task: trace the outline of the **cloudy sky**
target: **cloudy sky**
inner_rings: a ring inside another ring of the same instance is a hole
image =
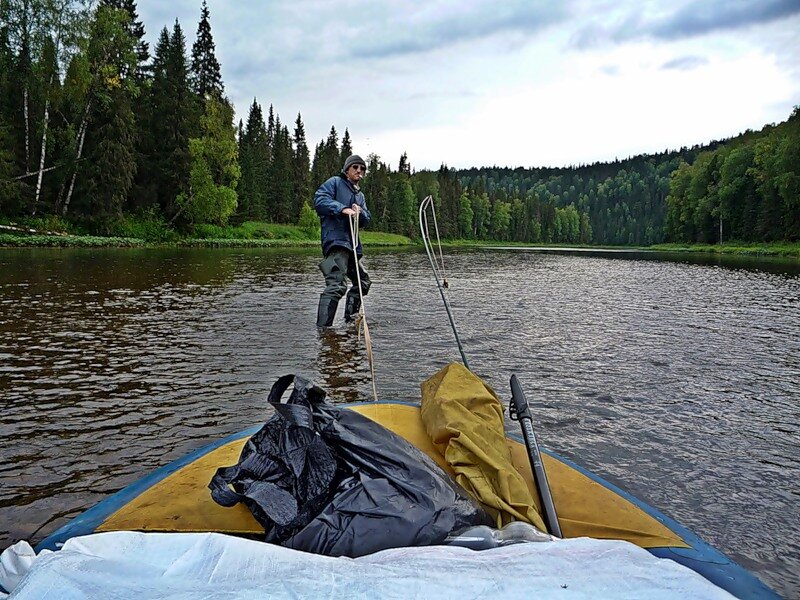
[[[311,148],[335,125],[341,136],[348,127],[358,154],[375,153],[395,168],[401,153],[407,152],[413,168],[489,166],[562,166],[609,160],[703,143],[785,120],[800,101],[800,0],[396,0],[308,0],[264,1],[208,0],[212,29],[227,94],[243,119],[254,97],[266,109],[271,103],[283,122],[292,124],[300,111]],[[203,0],[139,0],[137,6],[152,48],[160,30],[178,19],[192,47]]]

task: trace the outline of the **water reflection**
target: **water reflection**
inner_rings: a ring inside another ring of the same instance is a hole
[[[319,330],[320,348],[318,363],[318,367],[321,378],[320,384],[328,393],[329,401],[340,403],[359,402],[367,400],[360,391],[365,383],[369,383],[370,378],[363,338],[361,340],[354,324],[344,326],[340,329],[331,328]]]

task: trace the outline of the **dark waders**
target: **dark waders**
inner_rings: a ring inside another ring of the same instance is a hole
[[[319,267],[325,278],[326,286],[320,297],[318,309],[317,322],[317,327],[328,327],[332,325],[338,306],[339,300],[347,293],[347,297],[345,309],[345,321],[350,322],[354,320],[361,306],[361,297],[358,289],[355,259],[352,251],[342,247],[334,247],[324,259],[320,262]],[[368,274],[361,265],[359,260],[358,266],[363,294],[367,296],[371,283]],[[345,277],[351,280],[352,284],[348,292]]]

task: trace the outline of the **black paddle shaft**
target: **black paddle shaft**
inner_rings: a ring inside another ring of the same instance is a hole
[[[533,427],[531,412],[526,398],[516,375],[512,375],[510,380],[512,397],[509,407],[510,416],[514,420],[519,420],[522,430],[540,502],[545,514],[545,523],[550,533],[559,538],[563,537],[558,520],[541,456]]]

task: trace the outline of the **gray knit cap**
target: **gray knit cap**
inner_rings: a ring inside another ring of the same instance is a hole
[[[365,162],[360,156],[356,155],[351,155],[345,160],[344,165],[342,171],[346,173],[347,171],[352,165],[357,164],[362,165],[365,170],[367,166]]]

